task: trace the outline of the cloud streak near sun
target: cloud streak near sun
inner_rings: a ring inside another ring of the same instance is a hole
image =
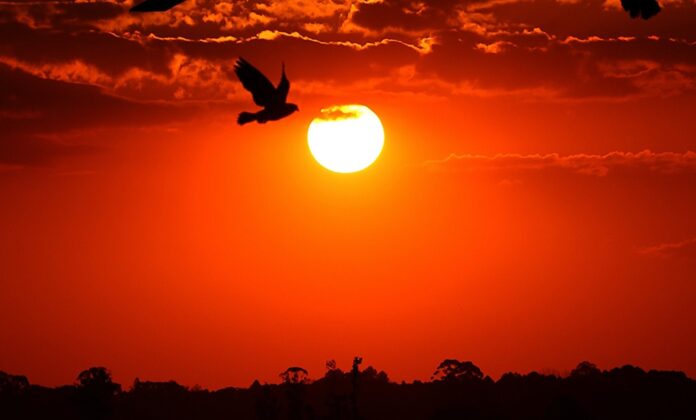
[[[456,170],[468,172],[485,171],[494,171],[502,173],[514,172],[519,173],[554,170],[560,170],[575,174],[602,177],[621,171],[639,170],[664,175],[673,175],[687,173],[696,173],[696,152],[690,151],[682,153],[666,152],[653,152],[649,150],[638,152],[613,152],[601,155],[594,154],[583,154],[561,155],[557,153],[543,154],[500,154],[492,155],[452,154],[444,159],[427,161],[423,165],[436,169]]]

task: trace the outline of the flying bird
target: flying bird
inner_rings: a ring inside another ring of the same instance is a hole
[[[254,104],[264,108],[256,113],[244,112],[240,113],[237,120],[238,124],[242,125],[254,121],[262,124],[270,121],[274,121],[288,116],[299,109],[297,104],[287,103],[287,97],[290,87],[290,83],[286,76],[284,62],[282,66],[282,74],[281,79],[277,87],[274,87],[270,80],[256,68],[244,59],[240,57],[235,64],[234,71],[245,89],[252,93]]]
[[[144,1],[134,6],[130,10],[130,12],[153,12],[164,11],[168,10],[181,3],[186,0],[144,0]]]
[[[661,7],[657,0],[621,0],[622,8],[629,13],[632,18],[636,18],[639,16],[644,19],[648,19],[656,15],[661,11]]]

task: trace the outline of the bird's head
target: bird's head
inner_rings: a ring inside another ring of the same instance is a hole
[[[298,105],[291,103],[290,104],[289,102],[288,107],[291,111],[291,112],[295,112],[299,111],[299,109]]]

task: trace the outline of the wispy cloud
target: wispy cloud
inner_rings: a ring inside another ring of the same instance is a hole
[[[676,242],[666,243],[640,248],[636,251],[640,254],[644,255],[664,258],[677,257],[696,257],[696,237]]]
[[[424,165],[428,167],[472,172],[477,171],[523,172],[541,171],[553,169],[581,175],[602,177],[621,169],[640,169],[662,174],[673,174],[689,172],[696,173],[696,152],[688,151],[683,153],[669,152],[653,152],[649,150],[638,152],[625,152],[617,151],[605,154],[585,154],[561,155],[557,153],[543,154],[499,154],[493,155],[459,154],[452,154],[443,159],[425,161]]]

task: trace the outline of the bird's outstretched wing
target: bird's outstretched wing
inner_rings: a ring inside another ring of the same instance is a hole
[[[130,12],[151,12],[164,11],[168,10],[177,5],[183,2],[185,0],[144,0],[144,1],[136,5],[130,9]]]
[[[275,88],[268,78],[264,75],[256,68],[244,59],[240,57],[235,64],[234,70],[245,89],[252,93],[254,102],[259,106],[266,107],[278,102],[278,96]]]
[[[277,90],[278,99],[284,103],[286,102],[290,87],[290,83],[286,76],[285,71],[285,66],[283,62],[282,69],[282,74],[281,79],[278,85]]]

